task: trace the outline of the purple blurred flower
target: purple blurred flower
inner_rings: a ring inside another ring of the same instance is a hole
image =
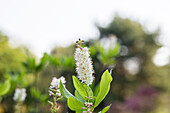
[[[140,87],[134,95],[134,96],[131,97],[126,100],[125,103],[126,108],[131,110],[134,111],[142,111],[149,110],[149,111],[153,109],[154,107],[154,103],[155,103],[154,101],[158,93],[155,88],[154,88],[151,86],[144,86]]]
[[[110,113],[114,111],[116,111],[116,113],[142,113],[149,112],[153,110],[155,106],[155,101],[158,95],[158,91],[153,87],[149,85],[144,85],[146,86],[141,86],[131,97],[126,99],[124,103],[116,102],[113,104],[111,109]]]

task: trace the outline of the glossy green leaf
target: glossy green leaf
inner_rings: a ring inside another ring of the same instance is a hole
[[[0,85],[0,96],[5,95],[7,92],[8,94],[8,92],[10,89],[11,85],[10,80],[6,80],[4,84]]]
[[[97,84],[97,85],[94,89],[94,96],[97,96],[100,88],[99,84]]]
[[[101,78],[99,91],[97,96],[96,99],[94,106],[94,108],[98,106],[103,99],[105,98],[108,93],[110,89],[110,84],[112,80],[112,76],[110,74],[108,70],[106,70],[103,74]]]
[[[62,82],[60,80],[60,89],[61,95],[65,98],[74,97],[72,98],[78,99],[70,93],[64,86]]]
[[[75,90],[75,97],[77,98],[82,102],[83,102],[86,100],[82,97],[81,96],[78,92],[79,91]]]
[[[85,85],[83,85],[87,92],[88,93],[89,91],[89,96],[93,96],[93,92],[91,88],[89,86]]]
[[[76,110],[76,113],[82,113],[84,111],[82,110]]]
[[[106,107],[101,111],[98,113],[106,113],[109,109],[111,105],[110,103],[110,105]]]
[[[85,98],[86,95],[87,97],[87,92],[82,83],[74,76],[72,77],[73,79],[73,83],[75,88],[82,97]]]
[[[82,107],[84,107],[83,103],[78,100],[73,98],[74,97],[69,96],[68,99],[67,103],[69,108],[74,111],[81,111],[82,109]]]

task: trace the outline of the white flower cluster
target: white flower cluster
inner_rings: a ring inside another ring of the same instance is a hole
[[[80,48],[76,48],[75,56],[73,57],[75,57],[76,65],[76,69],[78,76],[78,77],[82,82],[88,84],[86,85],[91,85],[94,79],[93,74],[94,72],[91,58],[90,57],[88,48],[86,47],[82,48],[82,47]]]
[[[53,77],[50,88],[49,89],[49,95],[52,96],[50,95],[55,95],[60,97],[61,95],[59,87],[60,87],[60,79],[62,83],[65,84],[66,82],[64,77],[60,77],[58,80],[56,77]]]
[[[25,100],[26,96],[26,89],[24,88],[18,89],[20,88],[16,88],[15,91],[14,95],[13,100],[17,102],[23,102]]]

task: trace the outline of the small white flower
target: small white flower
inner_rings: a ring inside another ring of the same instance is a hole
[[[53,95],[54,93],[53,92],[49,90],[49,96]]]
[[[60,79],[58,79],[55,77],[53,77],[51,84],[51,88],[56,87],[58,87],[60,83]]]
[[[62,76],[59,78],[64,85],[66,82],[65,78]]]
[[[63,76],[58,79],[55,77],[53,77],[50,88],[49,89],[49,96],[54,95],[61,96],[60,89],[59,91],[60,83],[60,79],[62,83],[65,84],[66,82],[65,78]]]
[[[61,96],[60,90],[58,88],[56,91],[56,95]]]
[[[86,47],[82,48],[76,48],[75,57],[74,56],[76,63],[76,69],[78,76],[78,77],[80,80],[88,85],[92,84],[92,83],[94,79],[93,74],[94,72],[92,62],[90,57],[88,48]]]
[[[21,102],[23,102],[25,100],[26,96],[26,89],[24,88],[21,89],[17,88],[15,90],[14,98],[13,96],[14,101]]]

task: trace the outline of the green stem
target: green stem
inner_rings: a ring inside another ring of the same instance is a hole
[[[35,83],[34,81],[36,91],[38,91],[38,79],[39,77],[37,72],[35,70],[34,74],[35,78]],[[38,112],[37,101],[35,103],[35,111]],[[36,100],[37,100],[37,99],[36,98]]]
[[[15,106],[15,112],[13,113],[22,113],[22,103],[18,102],[17,102]]]
[[[90,93],[89,92],[89,88],[87,87],[88,99],[88,103],[89,101]],[[88,86],[88,85],[87,84],[87,86]]]

